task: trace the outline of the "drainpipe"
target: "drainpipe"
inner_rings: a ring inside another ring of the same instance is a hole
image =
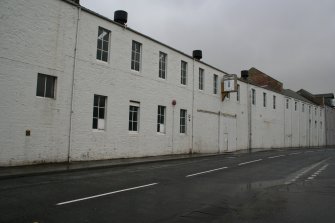
[[[70,124],[69,128],[68,147],[68,148],[67,160],[69,164],[71,161],[71,154],[72,142],[71,144],[72,139],[72,135],[73,117],[73,103],[74,95],[75,77],[75,73],[77,62],[77,51],[79,35],[78,34],[79,30],[79,26],[81,10],[81,6],[78,6],[78,12],[76,28],[75,40],[74,57],[73,70],[72,74],[71,87],[70,109]]]
[[[285,100],[287,100],[285,96],[284,98],[284,104],[283,102],[284,113],[283,111],[284,119],[284,126],[283,124],[284,128],[284,143],[283,148],[286,148],[286,118],[285,114],[286,110],[286,105],[287,101]]]
[[[325,135],[325,143],[324,143],[326,147],[328,146],[327,135],[327,105],[325,105],[325,110],[324,115],[325,113],[324,117],[324,121]]]
[[[251,121],[252,117],[251,111],[252,113],[251,104],[251,100],[252,95],[249,83],[249,78],[247,81],[247,103],[248,119],[248,149],[250,154],[252,151],[252,119]]]
[[[221,112],[219,109],[218,116],[218,153],[220,153],[220,130],[221,116]]]
[[[193,153],[194,145],[194,109],[195,93],[195,88],[194,90],[195,86],[194,87],[195,79],[195,75],[194,71],[195,65],[195,58],[193,58],[193,66],[192,75],[193,73],[192,79],[193,77],[192,83],[193,81],[192,86],[193,84],[192,93],[192,117],[191,121],[192,125],[191,132],[191,148],[190,152],[191,154]]]

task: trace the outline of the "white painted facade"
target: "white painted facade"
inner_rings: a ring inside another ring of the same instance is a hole
[[[36,0],[32,1],[4,0],[0,3],[0,11],[2,16],[0,30],[1,35],[0,56],[1,71],[0,76],[1,109],[0,118],[0,166],[24,165],[37,163],[111,159],[189,153],[219,153],[251,148],[256,149],[311,146],[325,146],[325,112],[323,108],[290,98],[288,110],[286,106],[286,96],[240,81],[240,101],[236,100],[236,93],[231,93],[230,98],[221,102],[220,85],[217,94],[213,93],[213,74],[218,75],[220,82],[226,73],[143,35],[115,23],[67,1],[55,0]],[[92,129],[93,105],[94,95],[107,96],[104,131]],[[55,98],[36,97],[37,79],[38,72],[56,77]],[[99,26],[110,31],[109,54],[108,63],[96,59],[97,47],[97,36]],[[128,127],[130,101],[139,102],[139,132],[129,132]],[[142,44],[140,72],[131,70],[131,62],[132,40]],[[157,133],[157,109],[159,105],[166,106],[165,133]],[[167,53],[167,79],[159,78],[159,52]],[[187,109],[187,133],[180,133],[180,109]],[[187,62],[187,85],[182,85],[180,81],[181,61]],[[199,90],[199,68],[204,69],[204,90]],[[250,92],[253,88],[256,92],[256,105],[251,105]],[[267,94],[267,106],[263,106],[263,93]],[[273,109],[273,95],[276,95],[276,109]],[[294,101],[298,102],[298,108],[295,112]],[[28,129],[31,133],[29,137],[25,134]],[[305,112],[300,108],[305,103]],[[176,100],[176,106],[172,105],[172,100]],[[311,114],[307,109],[311,105]],[[333,131],[329,137],[335,136]]]

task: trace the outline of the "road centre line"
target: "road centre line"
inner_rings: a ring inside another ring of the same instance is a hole
[[[82,198],[68,201],[62,202],[55,204],[58,206],[67,204],[81,201],[95,198],[105,196],[122,192],[138,189],[142,188],[147,187],[153,186],[159,184],[157,183],[150,183],[152,184],[148,184],[135,187],[129,188],[124,189],[115,191],[102,194],[100,194],[92,196]]]
[[[268,157],[267,158],[271,159],[285,156],[286,155],[278,155],[274,156]]]
[[[190,174],[184,177],[190,177],[194,176],[208,173],[224,169],[227,169],[229,167],[220,167],[222,168],[218,168],[206,171],[196,173],[192,174]]]
[[[262,160],[264,159],[256,159],[258,160],[254,160],[242,163],[238,164],[238,166],[246,165],[247,164],[257,162]]]

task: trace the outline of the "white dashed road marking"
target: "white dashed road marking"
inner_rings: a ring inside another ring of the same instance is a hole
[[[115,191],[102,194],[100,194],[92,196],[82,198],[68,201],[62,202],[56,204],[57,206],[81,201],[95,198],[105,196],[122,192],[138,189],[142,188],[147,187],[153,186],[159,184],[157,183],[150,183],[152,184],[148,184],[135,187],[129,188],[124,189]]]
[[[185,177],[190,177],[194,176],[208,173],[224,169],[227,169],[229,167],[220,167],[222,168],[218,168],[206,171],[201,172],[188,175]]]
[[[286,156],[284,155],[278,155],[274,156],[268,157],[270,159],[281,157]]]
[[[264,159],[256,159],[258,160],[254,160],[242,163],[238,164],[238,166],[240,166],[252,163],[261,161]]]
[[[296,155],[302,153],[300,152],[297,152],[293,153],[288,154],[290,155]]]
[[[318,169],[318,170],[305,180],[305,181],[309,181],[312,180],[317,176],[328,167],[328,164],[325,165]]]

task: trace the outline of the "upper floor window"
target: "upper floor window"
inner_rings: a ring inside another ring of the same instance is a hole
[[[286,102],[286,109],[289,109],[289,99],[287,97]]]
[[[266,98],[267,100],[266,95],[266,94],[267,93],[263,92],[263,107],[266,107],[267,102]]]
[[[110,35],[110,31],[101,27],[100,26],[98,30],[97,47],[97,52],[96,59],[99,60],[107,62],[108,60]]]
[[[161,133],[165,133],[165,123],[166,107],[164,106],[160,106],[159,104],[158,108],[157,117],[157,132]]]
[[[255,105],[256,103],[256,93],[255,89],[252,89],[252,104]]]
[[[203,90],[204,88],[204,70],[201,68],[199,68],[199,90]]]
[[[56,81],[57,77],[52,76],[39,73],[38,72],[37,83],[36,96],[52,98],[55,98],[55,91]]]
[[[213,77],[213,93],[216,94],[218,93],[218,75],[214,74]]]
[[[182,85],[186,85],[187,83],[187,62],[183,61],[181,61],[181,83]]]
[[[317,108],[315,106],[315,117],[317,114]]]
[[[138,42],[134,41],[132,41],[132,47],[131,64],[131,69],[136,71],[140,71],[141,63],[141,56],[142,44]]]
[[[302,112],[304,112],[304,104],[302,104]]]
[[[164,52],[159,52],[159,77],[163,79],[166,79],[167,65],[167,54],[163,53]]]
[[[105,96],[98,95],[94,95],[93,112],[93,118],[92,127],[93,129],[104,130],[105,128],[105,123],[106,105],[107,97]]]
[[[237,85],[237,92],[236,97],[237,101],[240,101],[240,85]]]
[[[276,97],[277,96],[273,95],[273,109],[276,109]]]
[[[297,111],[297,102],[295,100],[295,111]]]
[[[140,104],[141,103],[137,102],[130,101],[129,112],[129,121],[128,130],[132,132],[138,132],[139,130],[139,118]]]

